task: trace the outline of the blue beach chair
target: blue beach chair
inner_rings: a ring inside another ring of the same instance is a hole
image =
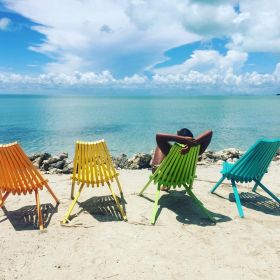
[[[250,182],[254,181],[255,183],[252,191],[255,192],[258,186],[260,187],[275,200],[280,204],[280,199],[263,185],[261,181],[264,175],[267,171],[269,165],[280,146],[280,138],[278,139],[269,140],[267,139],[261,139],[256,142],[235,164],[224,162],[223,167],[221,171],[222,177],[217,183],[211,191],[211,193],[214,193],[221,183],[226,179],[230,180],[231,182],[238,210],[240,217],[243,218],[244,216],[236,184],[236,182]]]

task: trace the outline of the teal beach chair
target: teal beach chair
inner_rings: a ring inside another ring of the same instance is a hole
[[[230,180],[231,182],[236,203],[240,217],[243,218],[244,216],[236,184],[236,182],[250,182],[254,181],[255,183],[252,191],[255,192],[258,186],[260,187],[275,200],[280,204],[279,198],[263,185],[261,181],[264,175],[267,171],[269,165],[280,146],[280,138],[278,139],[269,140],[267,139],[261,139],[254,144],[235,164],[224,162],[223,167],[221,171],[222,177],[217,183],[211,191],[211,193],[214,193],[221,183],[226,179]]]
[[[192,191],[193,182],[195,178],[195,174],[196,168],[199,152],[200,146],[196,146],[191,148],[187,154],[183,155],[181,154],[181,150],[184,145],[179,144],[175,143],[172,147],[165,159],[162,162],[153,175],[151,175],[149,180],[139,194],[141,196],[146,189],[152,181],[157,185],[157,189],[152,216],[151,219],[151,224],[154,224],[156,217],[158,209],[158,203],[160,192],[160,187],[165,186],[169,188],[174,187],[172,188],[181,187],[185,187],[186,191],[191,198],[196,204],[204,213],[211,221],[215,222],[214,218],[211,214],[203,205],[200,200],[196,197]]]

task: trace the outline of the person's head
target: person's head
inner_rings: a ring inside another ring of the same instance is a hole
[[[190,130],[186,128],[183,128],[177,131],[177,133],[178,136],[192,137],[193,139],[193,134]]]

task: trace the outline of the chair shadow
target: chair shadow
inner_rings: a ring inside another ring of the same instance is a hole
[[[162,210],[162,209],[166,208],[172,211],[177,215],[176,220],[184,224],[193,224],[201,226],[214,226],[215,224],[206,216],[204,214],[201,210],[193,201],[184,191],[171,190],[166,194],[162,195],[159,200],[159,209],[156,216],[156,221],[159,216]],[[214,217],[217,223],[232,221],[230,217],[217,213],[212,212],[208,210]],[[148,197],[144,197],[150,201],[151,201]]]
[[[16,231],[31,230],[37,230],[39,229],[38,220],[37,210],[36,205],[29,205],[13,211],[8,211],[4,205],[2,209],[5,215],[6,215],[6,219],[1,220],[0,223],[7,219],[9,220]],[[58,212],[58,204],[54,207],[52,204],[48,203],[46,204],[41,204],[42,218],[43,218],[44,228],[47,228],[50,222],[53,215]]]
[[[103,196],[93,197],[83,202],[77,202],[77,203],[82,209],[76,214],[70,216],[68,220],[72,220],[75,217],[79,216],[82,212],[86,211],[87,212],[93,217],[97,220],[101,222],[106,222],[119,221],[123,220],[123,219],[114,199],[112,195],[105,195],[107,196]],[[125,212],[125,206],[126,202],[123,196],[120,198],[117,196]]]
[[[262,195],[256,192],[257,193],[247,192],[241,192],[239,194],[242,206],[246,207],[247,208],[262,212],[266,214],[277,216],[280,216],[280,206],[277,202],[272,199]],[[233,193],[229,193],[229,201],[235,203],[235,198]]]

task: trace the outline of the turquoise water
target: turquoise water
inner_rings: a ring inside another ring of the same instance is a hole
[[[155,147],[155,134],[159,132],[174,133],[181,127],[187,127],[196,135],[207,129],[212,129],[214,134],[210,149],[217,150],[229,147],[236,147],[242,149],[246,149],[260,137],[280,137],[280,96],[227,96],[173,97],[146,96],[120,97],[80,96],[43,96],[5,95],[0,97],[0,143],[6,143],[14,141],[18,141],[28,153],[46,151],[53,153],[64,151],[68,152],[72,155],[74,151],[74,144],[76,140],[92,141],[105,138],[111,152],[115,155],[123,153],[130,155],[137,152],[150,152]]]

